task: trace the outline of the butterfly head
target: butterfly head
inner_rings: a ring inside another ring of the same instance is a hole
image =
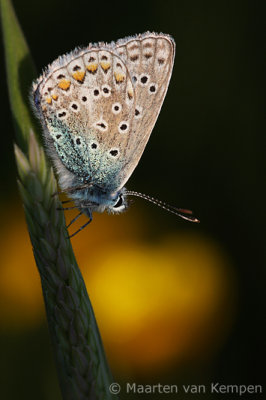
[[[128,204],[126,199],[125,190],[126,189],[123,189],[110,196],[103,199],[104,203],[101,205],[103,206],[105,211],[116,214],[120,213],[124,211],[128,208]]]
[[[125,193],[125,188],[113,193],[108,192],[96,187],[90,187],[92,188],[84,189],[80,190],[79,187],[76,191],[71,193],[71,196],[75,203],[78,208],[87,215],[93,212],[102,212],[106,211],[112,213],[120,213],[126,210],[128,206]]]
[[[125,191],[119,191],[115,199],[112,204],[107,207],[107,210],[113,213],[119,213],[124,211],[127,209],[128,205],[125,194],[123,192]]]

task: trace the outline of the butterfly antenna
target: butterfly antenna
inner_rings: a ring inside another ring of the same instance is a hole
[[[146,200],[166,210],[167,211],[172,213],[182,218],[191,222],[199,223],[200,222],[197,218],[193,216],[193,212],[190,210],[175,207],[168,204],[160,200],[154,198],[145,194],[133,191],[125,191],[125,195],[133,196],[141,198]]]

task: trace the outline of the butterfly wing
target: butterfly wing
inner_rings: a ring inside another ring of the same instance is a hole
[[[116,47],[116,52],[124,61],[129,71],[135,90],[135,107],[129,139],[124,154],[125,162],[122,169],[119,174],[120,188],[124,185],[137,165],[146,145],[155,124],[164,100],[172,73],[175,53],[175,42],[169,35],[152,33],[147,33],[134,38],[130,38],[119,41]]]
[[[60,58],[53,63],[42,77],[34,84],[34,102],[39,114],[41,113],[49,151],[57,166],[60,175],[60,163],[76,177],[85,178],[92,181],[96,185],[110,192],[115,191],[119,185],[118,178],[124,163],[124,150],[127,146],[131,122],[134,116],[135,95],[130,75],[124,63],[120,57],[112,52],[113,45],[98,44],[84,50],[80,50]]]
[[[60,183],[63,189],[85,179],[100,187],[107,192],[115,192],[123,186],[135,168],[143,152],[162,105],[172,71],[174,55],[174,43],[169,36],[148,33],[134,38],[125,39],[116,43],[91,45],[87,49],[77,50],[56,60],[39,79],[34,85],[33,90],[34,104],[43,122],[48,150],[59,171]],[[62,165],[74,176],[70,183],[69,174],[62,173]]]

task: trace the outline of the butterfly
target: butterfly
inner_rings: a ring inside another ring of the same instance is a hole
[[[55,60],[33,84],[31,95],[32,105],[41,122],[47,151],[57,172],[60,187],[73,201],[80,212],[70,225],[83,213],[90,219],[75,234],[85,227],[92,219],[92,213],[107,211],[119,213],[127,209],[127,196],[136,196],[141,197],[193,222],[198,222],[190,210],[179,209],[141,193],[126,190],[124,186],[136,167],[144,150],[161,109],[167,91],[173,68],[175,53],[175,42],[169,35],[146,32],[146,33],[118,40],[118,42],[89,44],[88,48],[79,48]]]

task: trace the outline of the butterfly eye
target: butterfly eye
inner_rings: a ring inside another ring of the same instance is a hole
[[[124,198],[122,194],[120,194],[117,200],[117,201],[112,208],[114,209],[112,210],[119,211],[117,212],[122,211],[126,208],[126,204]]]
[[[123,202],[123,200],[122,196],[119,196],[119,198],[117,202],[114,206],[114,208],[118,208],[122,206]]]
[[[119,213],[124,211],[127,207],[127,202],[123,192],[119,192],[119,193],[116,198],[113,199],[113,204],[108,206],[109,210],[115,213]]]

